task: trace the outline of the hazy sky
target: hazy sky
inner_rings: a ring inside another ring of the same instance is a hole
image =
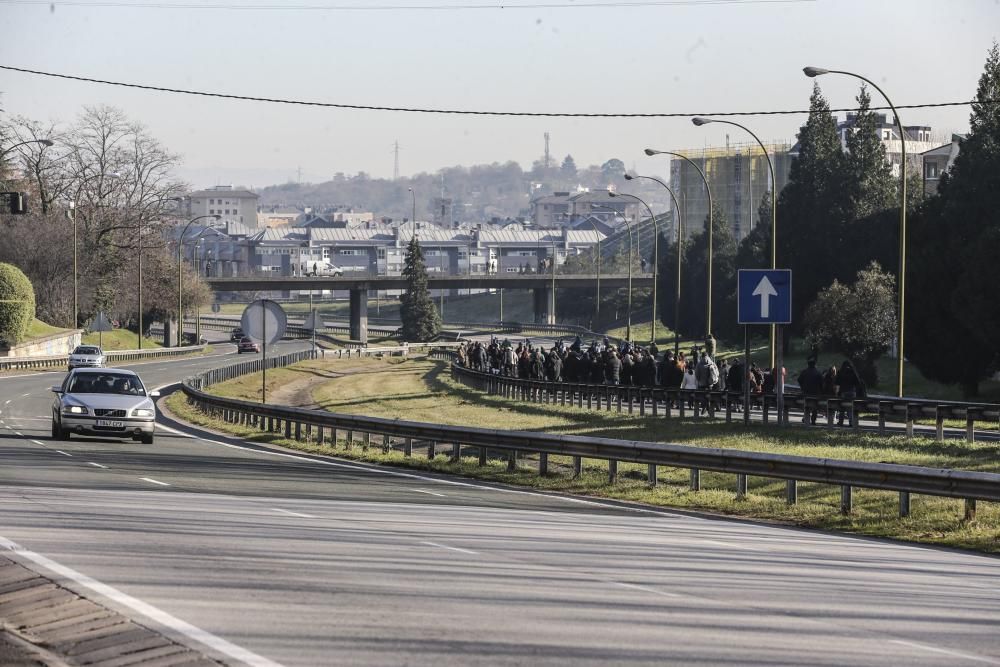
[[[860,72],[880,83],[899,105],[970,100],[990,46],[1000,33],[1000,0],[824,0],[792,2],[634,2],[627,8],[621,0],[308,0],[175,0],[45,2],[0,0],[0,64],[111,80],[248,95],[358,104],[518,111],[691,113],[807,108],[812,82],[800,72],[805,64]],[[644,146],[673,149],[725,144],[727,131],[719,126],[696,128],[686,119],[587,119],[472,117],[320,109],[200,98],[57,80],[0,70],[0,101],[6,113],[69,121],[83,105],[111,104],[145,124],[164,145],[183,156],[183,176],[200,186],[233,182],[256,186],[293,179],[301,166],[304,180],[327,180],[337,171],[391,177],[394,141],[399,140],[402,175],[453,166],[514,160],[527,167],[543,153],[543,132],[551,133],[551,152],[559,161],[570,152],[580,167],[618,157],[640,171],[665,173],[665,163],[641,155]],[[930,125],[942,134],[967,129],[968,107],[901,111],[904,124]],[[765,140],[792,140],[804,116],[742,118]],[[858,86],[852,78],[828,76],[818,79],[834,108],[852,105]],[[731,127],[732,142],[746,140]],[[266,3],[271,9],[237,9]],[[506,8],[467,8],[492,4]]]

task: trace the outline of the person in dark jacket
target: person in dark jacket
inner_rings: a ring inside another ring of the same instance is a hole
[[[845,360],[842,365],[837,375],[839,390],[839,398],[846,400],[853,399],[858,397],[859,391],[863,386],[852,364],[849,360]],[[838,425],[843,425],[845,413],[842,410],[838,415]]]
[[[607,384],[616,385],[620,384],[621,361],[614,350],[610,350],[606,353],[605,366],[605,377]]]
[[[817,360],[810,357],[807,361],[807,368],[802,371],[798,377],[798,383],[802,394],[808,397],[819,397],[823,392],[823,374],[816,368]],[[804,409],[803,416],[803,423],[812,424],[816,423],[818,410],[815,403],[811,408]]]

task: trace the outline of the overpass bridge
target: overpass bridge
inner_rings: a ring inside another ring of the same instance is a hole
[[[215,291],[247,292],[252,291],[348,291],[350,296],[350,338],[367,343],[367,295],[370,290],[404,290],[407,286],[406,280],[399,276],[365,275],[286,277],[258,276],[244,276],[206,279],[206,283]],[[598,283],[596,275],[560,274],[536,274],[500,274],[463,276],[459,275],[428,275],[428,288],[433,289],[460,289],[477,290],[500,289],[529,289],[533,291],[535,323],[555,324],[555,300],[559,288],[574,288],[595,289]],[[629,287],[629,276],[625,274],[600,275],[600,288],[620,289]],[[650,272],[631,276],[632,288],[652,287],[654,277]]]

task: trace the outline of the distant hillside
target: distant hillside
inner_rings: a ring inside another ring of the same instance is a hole
[[[416,218],[431,221],[436,198],[443,197],[452,199],[453,220],[471,222],[528,216],[531,198],[558,191],[573,191],[578,188],[601,189],[614,185],[623,192],[632,192],[644,198],[655,210],[664,210],[668,197],[663,189],[644,180],[642,186],[625,182],[622,176],[624,172],[620,160],[610,160],[603,165],[578,170],[572,169],[545,168],[537,163],[531,171],[525,171],[515,162],[445,168],[434,174],[424,173],[394,181],[386,179],[373,179],[363,172],[353,175],[337,174],[334,180],[322,183],[291,183],[267,187],[259,191],[261,205],[309,206],[318,211],[335,207],[351,208],[356,211],[372,211],[377,218],[388,217],[397,220],[410,217],[413,204],[408,188],[413,188],[416,202]]]

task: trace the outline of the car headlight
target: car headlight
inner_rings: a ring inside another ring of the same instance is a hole
[[[138,408],[133,411],[133,416],[138,417],[154,417],[154,412],[152,409]]]
[[[64,406],[63,411],[64,414],[87,414],[87,408],[81,406],[71,405],[69,406]]]

